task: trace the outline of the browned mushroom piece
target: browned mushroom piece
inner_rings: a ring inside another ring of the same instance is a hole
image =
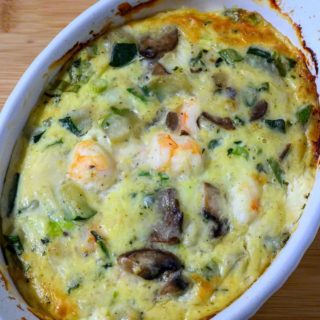
[[[153,69],[152,74],[155,75],[161,76],[170,74],[165,68],[162,64],[158,63],[156,63],[153,67]]]
[[[201,117],[203,117],[214,124],[225,129],[226,130],[234,130],[236,129],[234,125],[232,120],[228,117],[222,117],[214,116],[206,112],[202,112],[200,116],[198,117],[197,121],[198,127],[200,127],[200,123]]]
[[[205,219],[210,221],[214,224],[211,228],[211,234],[213,238],[217,238],[226,235],[229,230],[229,225],[228,220],[222,217],[221,206],[222,196],[218,188],[208,183],[204,183],[203,188],[203,201],[202,214]]]
[[[163,275],[166,272],[176,272],[182,268],[182,264],[178,257],[170,252],[156,249],[144,248],[142,249],[136,250],[125,253],[119,256],[117,260],[119,264],[124,270],[140,277],[146,280],[151,280],[156,279]]]
[[[182,293],[188,288],[189,284],[187,280],[182,276],[182,270],[179,270],[175,272],[164,273],[162,281],[163,280],[165,281],[165,285],[160,289],[159,294],[160,295],[166,295],[168,294],[173,295],[177,295]]]
[[[226,87],[227,85],[227,75],[224,73],[220,71],[212,76],[214,82],[216,86],[216,89],[222,89]]]
[[[179,125],[179,117],[177,113],[175,112],[168,112],[167,116],[166,117],[166,126],[172,131],[178,130],[177,129]]]
[[[290,143],[286,145],[286,146],[280,154],[279,156],[279,160],[282,161],[286,158],[289,153],[291,149],[291,145]]]
[[[154,228],[151,234],[150,238],[151,242],[157,242],[171,244],[178,244],[181,240],[182,229],[183,219],[183,214],[180,210],[179,202],[177,198],[177,194],[176,190],[172,188],[169,188],[164,190],[159,191],[157,195],[158,209],[162,215],[162,219]]]
[[[261,100],[256,103],[256,104],[252,109],[250,117],[250,121],[255,121],[261,119],[266,113],[268,109],[268,104],[265,100]]]
[[[179,38],[179,34],[177,29],[168,32],[164,34],[158,38],[153,38],[148,36],[142,39],[141,40],[139,46],[139,53],[144,57],[148,59],[160,59],[164,54],[173,50],[177,46]]]

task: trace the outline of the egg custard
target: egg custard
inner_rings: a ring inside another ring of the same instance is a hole
[[[130,22],[103,35],[75,54],[45,91],[30,117],[13,155],[2,199],[2,219],[3,239],[11,273],[17,286],[36,314],[45,319],[63,319],[118,320],[122,319],[175,320],[196,320],[208,318],[223,309],[254,283],[269,265],[296,228],[314,181],[319,143],[318,117],[319,109],[314,80],[307,68],[302,54],[257,13],[236,9],[228,9],[222,12],[202,13],[188,8],[159,14],[144,20]]]

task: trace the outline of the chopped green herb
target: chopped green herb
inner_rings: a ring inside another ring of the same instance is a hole
[[[143,102],[147,102],[147,101],[144,95],[137,90],[133,88],[127,88],[127,92],[128,92],[134,96],[136,97]]]
[[[67,290],[68,295],[69,294],[74,290],[79,288],[80,286],[80,280],[75,280],[77,281],[73,281],[70,285]]]
[[[141,90],[144,95],[144,96],[149,97],[152,95],[152,92],[150,88],[146,85],[143,86],[139,88],[141,89]]]
[[[110,65],[110,66],[115,67],[122,67],[128,64],[134,59],[138,52],[136,44],[132,43],[118,43],[114,45],[111,58]]]
[[[167,181],[169,180],[169,176],[165,173],[160,172],[159,174],[158,172],[159,179],[160,177],[160,182],[162,183]]]
[[[269,82],[264,82],[256,89],[261,92],[262,91],[269,91],[270,87],[270,86]]]
[[[239,116],[235,116],[234,120],[233,121],[234,125],[237,126],[241,126],[245,125],[245,121],[241,118]]]
[[[15,206],[16,198],[18,190],[19,183],[20,177],[20,173],[15,173],[15,174],[12,179],[11,186],[11,187],[8,194],[8,203],[7,208],[8,208],[7,212],[7,216],[10,216],[13,211]]]
[[[273,120],[268,119],[266,120],[265,121],[266,125],[273,130],[278,131],[282,133],[285,133],[286,131],[286,124],[284,120],[283,119],[279,119]]]
[[[95,239],[101,250],[104,254],[107,260],[105,265],[104,266],[105,268],[112,267],[113,264],[112,263],[110,255],[105,243],[104,239],[99,235],[96,231],[92,230],[91,233]]]
[[[67,116],[64,118],[59,119],[59,121],[62,127],[68,130],[75,135],[79,137],[83,134],[81,132],[74,123],[71,117],[69,116]]]
[[[266,173],[266,171],[263,164],[262,163],[258,163],[256,166],[256,168],[258,172],[262,172]]]
[[[47,237],[43,237],[45,238],[41,238],[40,240],[43,245],[46,245],[50,243],[50,239]]]
[[[209,262],[204,268],[201,269],[201,272],[206,280],[209,281],[215,276],[221,275],[220,274],[220,272],[218,263],[214,261]]]
[[[49,220],[47,228],[47,234],[50,238],[54,238],[62,235],[63,233],[63,232],[71,230],[74,228],[74,223],[71,221],[60,220],[58,221],[53,220]]]
[[[240,156],[246,159],[247,161],[249,158],[249,153],[248,149],[244,146],[242,146],[238,144],[236,144],[236,146],[227,150],[228,155],[231,155]]]
[[[280,165],[275,159],[271,158],[267,160],[268,163],[276,179],[280,184],[280,185],[284,185],[285,183],[284,179],[283,178],[283,171],[280,166]]]
[[[56,145],[63,144],[64,143],[62,138],[60,138],[60,139],[55,141],[50,144],[49,144],[45,147],[48,148]]]
[[[312,111],[312,106],[310,105],[308,105],[301,108],[300,108],[296,114],[296,116],[298,120],[302,125],[306,125],[308,122],[310,118]]]
[[[229,48],[228,49],[224,49],[220,51],[219,52],[220,57],[228,64],[232,65],[236,62],[239,62],[243,60],[243,58],[236,50]]]
[[[35,144],[39,142],[41,138],[44,134],[46,131],[45,129],[44,131],[43,131],[40,133],[33,136],[32,139],[33,143],[35,143]]]
[[[118,115],[122,116],[126,116],[130,114],[132,112],[129,109],[125,108],[120,109],[112,106],[111,108],[110,108],[112,112]]]
[[[212,150],[219,146],[220,144],[219,140],[215,139],[212,139],[208,144],[208,149],[211,150]]]
[[[142,171],[137,175],[140,177],[151,177],[151,173],[147,171]]]
[[[220,67],[224,60],[220,57],[215,61],[215,65],[217,68]]]
[[[200,50],[197,56],[193,58],[191,58],[189,63],[190,67],[190,71],[193,73],[197,73],[203,71],[207,71],[206,65],[205,64],[203,60],[202,61],[203,53],[204,53],[208,52],[205,50]]]
[[[23,253],[24,249],[21,241],[19,236],[15,235],[11,235],[9,236],[4,236],[4,237],[6,241],[6,248],[12,253],[18,256],[19,256]]]

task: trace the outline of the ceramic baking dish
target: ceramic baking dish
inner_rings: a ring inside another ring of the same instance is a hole
[[[130,4],[120,6],[122,13],[127,13],[124,17],[118,14],[121,1],[115,0],[101,0],[87,10],[67,26],[34,61],[17,84],[2,110],[0,118],[0,193],[2,187],[13,147],[29,115],[44,87],[60,68],[62,63],[54,63],[77,44],[83,43],[89,40],[93,34],[99,33],[106,25],[118,25],[129,19],[141,18],[163,10],[178,8],[185,6],[193,7],[206,11],[227,7],[236,6],[251,10],[257,11],[261,14],[305,53],[311,70],[315,75],[316,67],[306,46],[320,54],[320,42],[316,34],[320,28],[320,2],[316,0],[301,1],[297,0],[291,0],[281,1],[281,10],[289,13],[286,17],[276,9],[275,1],[259,0],[169,0],[149,1],[147,5],[141,5],[141,1],[129,1]],[[318,173],[313,190],[297,229],[283,249],[263,275],[241,296],[228,307],[215,316],[214,320],[236,320],[247,319],[255,313],[268,297],[281,287],[288,277],[294,270],[315,236],[320,225],[320,174]],[[37,319],[28,309],[13,284],[7,272],[2,253],[0,251],[0,270],[5,280],[0,287],[0,320]],[[293,24],[289,21],[288,16],[300,26],[306,43],[304,48]],[[317,77],[318,92],[320,87],[320,82]]]

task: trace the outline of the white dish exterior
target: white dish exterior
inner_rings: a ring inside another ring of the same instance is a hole
[[[114,0],[101,0],[82,14],[64,29],[34,61],[19,81],[6,103],[0,117],[0,193],[13,147],[30,113],[46,84],[58,70],[50,69],[50,65],[61,57],[78,42],[82,43],[91,38],[90,31],[99,32],[110,20],[115,25],[122,23],[123,19],[116,15],[117,7],[122,1]],[[259,308],[275,291],[279,289],[296,267],[317,233],[320,223],[320,199],[317,194],[320,190],[320,174],[318,173],[313,190],[297,229],[283,249],[263,275],[240,297],[229,306],[213,318],[217,320],[236,320],[247,319],[255,313]],[[301,47],[299,40],[291,24],[268,5],[269,1],[265,0],[256,1],[252,0],[200,0],[160,0],[153,5],[145,8],[132,17],[135,18],[143,17],[162,10],[178,8],[185,6],[193,7],[206,11],[230,7],[234,5],[259,12],[297,46]],[[320,12],[320,3],[316,0],[310,0],[302,4],[297,0],[287,0],[282,2],[281,7],[285,12],[289,12],[294,21],[300,24],[308,46],[320,55],[320,42],[316,33],[320,26],[320,14],[315,12]],[[9,281],[9,292],[4,285],[0,287],[0,320],[19,319],[24,316],[28,320],[37,319],[27,308],[13,284],[6,270],[3,257],[1,251],[0,256],[0,270]],[[320,89],[320,82],[318,77],[317,85]],[[133,5],[139,1],[129,1]],[[22,309],[16,307],[20,302]],[[11,299],[12,295],[15,299]]]

